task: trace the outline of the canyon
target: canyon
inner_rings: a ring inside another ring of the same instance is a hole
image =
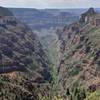
[[[0,100],[100,100],[100,95],[95,95],[100,93],[100,43],[100,14],[98,9],[94,10],[94,7],[87,10],[80,10],[76,11],[70,10],[56,10],[58,9],[52,10],[48,9],[42,10],[32,9],[22,8],[24,9],[16,8],[9,8],[0,7]],[[88,99],[92,97],[90,96],[94,96],[91,98],[98,98],[96,99]]]

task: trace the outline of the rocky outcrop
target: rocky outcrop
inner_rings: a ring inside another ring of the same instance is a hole
[[[93,15],[97,14],[94,9],[95,8],[90,8],[88,11],[82,14],[80,19],[80,23],[88,23],[89,21],[89,17],[91,17]]]

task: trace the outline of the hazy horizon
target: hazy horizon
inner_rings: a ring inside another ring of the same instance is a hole
[[[100,8],[100,4],[99,0],[16,0],[18,1],[12,0],[6,0],[4,1],[0,0],[0,6],[12,8],[29,8],[44,9],[48,8],[51,9],[69,9],[73,8],[71,9],[75,8],[77,9],[80,8],[88,8],[92,7],[96,8]]]
[[[55,9],[53,10],[58,9],[56,10],[63,9],[61,10],[66,9],[70,9],[68,10],[73,9],[77,9],[75,10],[82,9],[90,9],[88,8],[100,9],[100,7],[92,7],[80,8],[41,8],[29,7],[5,7],[8,8],[13,8],[22,9],[20,8],[25,9],[48,9],[52,10]],[[2,7],[4,7],[3,5]]]

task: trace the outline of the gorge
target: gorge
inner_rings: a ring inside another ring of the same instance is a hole
[[[79,10],[75,13],[71,13],[71,9],[68,13],[68,10],[52,10],[48,9],[42,10],[32,9],[22,8],[24,9],[16,8],[8,8],[0,7],[0,100],[100,100],[100,43],[100,13],[91,8],[87,10],[82,10],[80,14]]]

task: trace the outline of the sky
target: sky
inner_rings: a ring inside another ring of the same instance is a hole
[[[100,8],[100,0],[0,0],[0,6],[9,7],[15,7],[19,8],[17,7],[22,8],[40,8],[38,9],[43,8],[87,8],[91,7]]]

